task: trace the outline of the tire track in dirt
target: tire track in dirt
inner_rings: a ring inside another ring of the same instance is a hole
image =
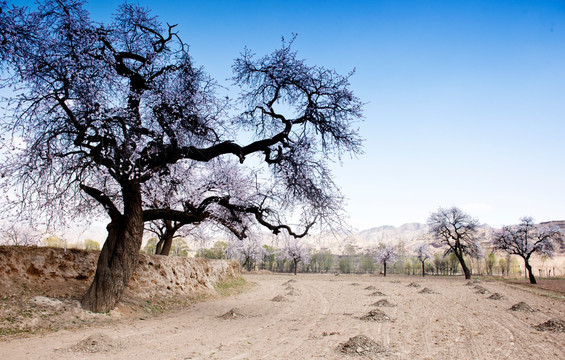
[[[397,293],[394,299],[397,304],[396,323],[399,329],[398,333],[394,337],[391,344],[401,358],[414,358],[423,359],[435,357],[431,344],[434,340],[430,336],[430,332],[425,329],[430,325],[434,323],[434,319],[438,318],[437,314],[443,310],[435,303],[429,299],[430,295],[419,294],[416,290],[406,287],[406,284],[398,285],[396,289]],[[413,303],[427,302],[425,313],[412,311]]]
[[[302,348],[309,348],[303,345],[311,340],[312,334],[318,323],[323,322],[330,310],[331,304],[320,289],[312,285],[303,285],[299,278],[296,283],[291,283],[294,290],[299,292],[299,296],[285,296],[288,302],[271,302],[272,298],[277,295],[281,295],[288,291],[281,284],[279,287],[267,286],[252,297],[256,298],[258,294],[262,299],[248,304],[244,298],[240,307],[256,309],[260,313],[255,318],[236,320],[250,323],[244,327],[252,331],[247,330],[228,342],[222,342],[218,348],[205,352],[208,357],[220,356],[227,359],[237,359],[256,358],[259,352],[262,358],[278,358],[283,354],[289,355],[300,352]],[[261,282],[259,286],[268,285]]]
[[[250,275],[246,279],[259,284],[246,292],[232,297],[195,304],[184,310],[167,315],[134,321],[125,321],[110,325],[19,339],[1,344],[0,357],[14,359],[45,359],[70,360],[87,358],[91,360],[136,358],[173,359],[302,359],[307,358],[330,359],[351,359],[337,351],[338,345],[357,335],[364,335],[388,347],[387,359],[510,359],[519,360],[564,358],[565,334],[536,331],[533,326],[554,317],[562,317],[565,312],[565,302],[506,287],[496,282],[484,284],[489,289],[502,293],[504,300],[490,300],[487,295],[475,294],[473,288],[465,287],[462,278],[434,278],[417,280],[421,284],[420,288],[407,287],[408,282],[416,281],[414,277],[395,276],[403,282],[392,284],[389,277],[302,275],[295,277],[284,275]],[[118,351],[88,354],[54,350],[66,349],[93,334],[99,332],[121,341],[125,347]],[[372,308],[371,303],[384,298],[394,303],[396,307],[381,308],[395,322],[383,323],[359,320]],[[274,296],[288,293],[282,283],[291,278],[299,280],[292,286],[301,292],[299,296],[286,295],[290,302],[271,302]],[[540,310],[534,313],[513,312],[508,309],[521,300]],[[218,318],[234,307],[247,316],[228,320]],[[388,296],[370,298],[369,291],[364,289],[370,283]],[[425,286],[438,293],[424,294],[418,292]],[[352,287],[352,282],[363,283]]]
[[[284,353],[290,358],[302,358],[305,352],[304,345],[313,341],[313,332],[317,330],[319,324],[324,322],[328,315],[331,308],[331,302],[315,284],[311,284],[308,286],[298,283],[297,287],[302,293],[296,301],[299,306],[298,310],[292,315],[296,318],[308,319],[300,321],[300,328],[289,328],[284,330],[279,341],[280,346],[284,349]],[[266,354],[272,356],[280,353],[280,348]]]
[[[500,358],[512,352],[512,344],[515,340],[512,330],[500,322],[492,322],[488,327],[497,334],[498,346],[493,347],[491,342],[485,342],[483,335],[485,324],[491,315],[487,309],[489,300],[477,297],[464,291],[458,295],[449,293],[422,294],[417,291],[404,291],[399,296],[399,308],[404,308],[404,314],[399,316],[399,325],[403,330],[396,339],[396,347],[400,349],[399,355],[404,358],[462,358],[485,359]]]
[[[512,351],[512,345],[515,340],[515,336],[510,328],[495,320],[497,311],[494,300],[490,300],[483,294],[476,293],[474,288],[468,288],[470,294],[454,301],[454,304],[458,307],[457,316],[463,323],[460,331],[460,335],[470,346],[460,347],[462,346],[455,347],[454,356],[466,358],[485,359],[502,358],[504,354],[510,354]],[[496,332],[496,339],[489,335]],[[487,294],[492,294],[491,290],[487,288]]]

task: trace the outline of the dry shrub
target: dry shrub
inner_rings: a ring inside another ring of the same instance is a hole
[[[511,311],[534,312],[537,311],[534,309],[526,303],[524,302],[520,302],[518,303],[517,303],[510,308]]]
[[[96,333],[83,340],[69,348],[68,350],[76,352],[93,353],[116,351],[123,349],[123,345],[119,341],[112,338],[104,334],[100,333]]]
[[[476,293],[481,294],[486,294],[490,292],[485,288],[479,285],[475,286],[474,288],[476,291]]]
[[[392,322],[392,319],[382,311],[378,309],[374,309],[368,312],[368,314],[361,317],[360,319],[365,321],[386,322]]]
[[[237,309],[233,308],[224,314],[218,317],[225,320],[230,320],[235,319],[248,317],[245,315],[240,313]]]
[[[328,332],[324,331],[323,333],[322,331],[322,336],[329,336],[338,335],[341,333],[337,331]]]
[[[500,300],[504,299],[504,296],[499,293],[496,293],[492,294],[492,295],[488,297],[488,299],[495,300]]]
[[[359,335],[349,339],[348,341],[342,344],[338,347],[338,351],[344,354],[355,356],[364,357],[370,357],[374,355],[385,353],[387,350],[384,346],[378,343],[363,335]]]
[[[290,291],[285,295],[292,296],[299,296],[300,294],[300,292],[298,290],[294,289]]]
[[[371,306],[384,307],[394,307],[397,305],[393,303],[388,301],[387,299],[382,299],[372,304],[371,305]]]
[[[436,292],[426,287],[424,288],[423,289],[419,291],[419,293],[426,294],[435,294]]]
[[[565,333],[565,322],[559,319],[551,319],[549,320],[534,327],[534,328],[539,331],[549,331],[554,332]]]
[[[421,285],[417,283],[412,282],[406,286],[410,287],[419,288]]]

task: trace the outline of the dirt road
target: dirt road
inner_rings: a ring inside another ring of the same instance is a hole
[[[0,342],[0,358],[5,359],[308,359],[346,359],[352,356],[339,352],[338,347],[356,335],[364,335],[383,346],[384,352],[365,354],[365,358],[410,359],[565,359],[565,333],[538,330],[534,327],[551,319],[565,320],[565,300],[554,297],[541,296],[525,290],[498,282],[469,283],[461,278],[449,278],[393,276],[301,275],[246,275],[247,280],[256,284],[251,290],[233,297],[196,304],[180,312],[146,319],[126,320],[102,327],[93,327]],[[536,312],[510,311],[511,306],[523,301]],[[373,309],[384,313],[373,313],[372,321],[362,320]],[[363,348],[358,347],[356,351],[363,355]],[[479,293],[480,287],[486,289],[486,293]]]

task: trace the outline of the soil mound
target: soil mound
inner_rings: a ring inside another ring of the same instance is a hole
[[[372,285],[370,285],[366,287],[365,290],[376,290],[376,287]]]
[[[424,288],[423,289],[419,291],[419,293],[426,294],[435,294],[436,292],[426,287]]]
[[[380,291],[376,291],[372,293],[368,296],[386,296],[385,294]]]
[[[68,349],[71,351],[77,352],[92,353],[98,353],[103,352],[118,351],[123,349],[123,345],[119,341],[112,338],[104,334],[100,333],[96,333],[81,341]]]
[[[534,328],[539,331],[549,331],[554,332],[565,333],[565,322],[559,319],[551,319],[549,320],[534,327]]]
[[[294,289],[290,291],[285,295],[292,296],[298,296],[302,294],[298,291],[299,290]]]
[[[475,286],[474,288],[476,291],[476,293],[481,294],[486,294],[490,292],[485,288],[479,285]]]
[[[272,299],[271,300],[271,301],[276,302],[287,302],[288,300],[282,295],[278,295],[276,296]]]
[[[296,280],[292,279],[289,280],[281,284],[284,286],[287,286],[293,284],[291,283],[296,283]]]
[[[500,300],[504,299],[504,296],[499,293],[496,293],[492,294],[492,295],[488,297],[488,299],[495,300]]]
[[[384,307],[394,307],[397,305],[393,303],[388,301],[387,299],[382,299],[372,304],[371,305],[371,306]]]
[[[474,286],[479,283],[480,283],[480,280],[476,279],[471,281],[469,281],[464,285],[469,286]]]
[[[408,288],[409,287],[420,288],[418,287],[422,286],[417,283],[411,282],[413,283],[408,284]]]
[[[511,311],[534,312],[537,311],[525,302],[520,302],[518,303],[517,303],[510,308]]]
[[[385,353],[388,350],[383,346],[367,337],[363,335],[359,335],[349,339],[348,341],[344,343],[339,345],[338,351],[344,354],[355,356],[364,357],[370,357],[374,355]]]
[[[352,286],[360,286],[360,284],[355,282],[350,284]]]
[[[360,319],[365,321],[386,322],[392,322],[392,319],[382,311],[378,309],[374,309],[368,312],[368,314],[361,317]]]
[[[247,317],[247,316],[241,313],[237,309],[233,308],[224,314],[218,317],[225,320],[229,320],[243,318]]]
[[[392,280],[391,283],[402,283],[398,280]]]

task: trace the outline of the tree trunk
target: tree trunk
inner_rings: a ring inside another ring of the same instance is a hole
[[[160,255],[162,251],[163,243],[163,239],[159,239],[156,245],[155,254],[156,255]]]
[[[384,270],[383,274],[386,278],[386,268],[387,270],[386,262],[382,263],[384,264]]]
[[[466,281],[471,279],[471,273],[464,260],[463,255],[456,252],[454,252],[456,256],[459,261],[464,273]]]
[[[175,233],[174,231],[170,231],[167,227],[167,229],[163,235],[163,243],[161,251],[158,255],[161,255],[168,256],[170,252],[172,246],[173,240]]]
[[[422,261],[422,275],[424,278],[425,274],[425,263],[426,262]]]
[[[464,261],[461,264],[465,277],[466,280],[470,280],[471,278],[471,272],[467,266],[466,265]]]
[[[295,259],[294,262],[294,274],[296,277],[297,273],[297,265],[298,263]]]
[[[122,187],[124,203],[124,215],[115,216],[107,227],[108,236],[99,256],[96,272],[92,284],[81,300],[82,307],[93,312],[106,312],[112,310],[120,300],[121,296],[133,274],[138,263],[139,250],[141,246],[144,226],[142,214],[141,194],[139,184],[129,184]]]
[[[527,270],[529,276],[530,284],[537,284],[537,282],[533,273],[532,268],[528,261],[525,261],[525,266]]]

